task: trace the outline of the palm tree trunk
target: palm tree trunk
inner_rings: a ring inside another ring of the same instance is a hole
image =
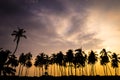
[[[35,69],[36,69],[34,66],[34,77],[36,74]]]
[[[20,75],[22,75],[24,66],[22,66],[22,69]]]
[[[85,73],[86,71],[86,76],[88,76],[87,66],[86,64],[86,68]]]
[[[81,76],[81,68],[79,66],[79,76]]]
[[[73,75],[72,70],[72,63],[70,63],[71,69],[71,75]]]
[[[21,68],[22,65],[20,64],[18,75],[19,76],[20,76]]]
[[[110,72],[110,75],[112,75],[111,69],[110,68],[108,64],[107,66]]]
[[[76,64],[75,66],[75,77],[76,75]]]
[[[70,73],[69,66],[70,68],[70,64],[69,62],[68,69],[68,75],[69,77]]]
[[[28,68],[26,67],[25,77],[26,75],[27,77],[27,72]]]
[[[51,71],[50,75],[54,74],[53,73],[53,67],[52,69],[53,64],[51,64]]]
[[[93,77],[94,75],[94,64],[92,64],[91,69],[91,73]]]
[[[115,76],[117,76],[117,68],[115,68]]]
[[[29,74],[29,67],[27,71],[27,77]]]
[[[106,70],[106,76],[108,76],[107,65],[105,66]]]
[[[17,50],[19,42],[19,39],[16,44],[16,47],[13,53],[13,56]]]
[[[104,66],[103,64],[104,75],[106,76],[105,64]]]
[[[36,66],[35,74],[36,72],[36,76],[38,76],[38,71]]]
[[[44,66],[42,66],[42,75],[43,77],[44,70]]]
[[[66,66],[64,66],[64,71],[66,77]]]
[[[40,66],[39,68],[39,78],[40,76]]]
[[[56,77],[55,70],[56,72],[56,67],[55,66],[56,66],[54,62],[54,77],[55,75]]]
[[[59,65],[60,75],[61,76],[63,76],[62,71],[62,66]]]
[[[83,66],[82,68],[82,75],[84,75]]]

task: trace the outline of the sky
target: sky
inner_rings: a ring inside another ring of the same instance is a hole
[[[14,37],[11,34],[13,30],[17,30],[17,27],[23,28],[26,32],[27,39],[21,38],[18,49],[16,53],[18,55],[22,53],[26,53],[30,52],[34,55],[36,55],[42,52],[49,54],[56,53],[60,51],[67,52],[68,49],[72,49],[74,50],[78,48],[83,48],[83,50],[88,50],[88,51],[92,50],[96,51],[97,50],[103,50],[101,49],[105,48],[108,50],[112,50],[113,52],[120,53],[120,36],[120,5],[120,0],[0,0],[0,47],[4,49],[8,49],[12,51],[13,52],[15,48],[15,42],[13,42]]]

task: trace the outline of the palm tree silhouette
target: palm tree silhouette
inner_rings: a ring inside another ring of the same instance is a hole
[[[106,51],[106,49],[102,49],[102,51],[100,52],[101,55],[100,55],[100,63],[103,66],[104,74],[105,76],[108,75],[108,69],[107,69],[107,66],[109,68],[109,65],[107,65],[110,62],[108,53],[111,53],[110,51]],[[109,70],[110,70],[110,69]],[[111,71],[110,72],[111,72]]]
[[[28,74],[29,69],[32,65],[32,61],[31,63],[32,58],[32,54],[30,52],[26,54],[25,57],[25,63],[26,71],[25,76],[29,75]]]
[[[118,62],[120,62],[120,57],[118,57],[119,54],[113,53],[112,56],[111,60],[112,58],[111,65],[115,70],[115,76],[119,75],[118,74],[118,72],[117,68],[119,67]]]
[[[8,67],[12,67],[15,71],[16,69],[16,68],[18,65],[19,64],[16,56],[14,55],[9,55],[8,59],[6,63]],[[15,74],[14,73],[14,75],[15,75]]]
[[[48,65],[48,56],[46,54],[42,53],[40,53],[40,54],[36,56],[35,63],[36,64],[39,66],[39,77],[40,75],[40,68],[42,68],[42,76],[44,72],[45,74],[44,69],[47,69]],[[44,66],[45,66],[45,67],[44,68]]]
[[[13,65],[13,61],[12,63],[9,57],[9,56],[11,53],[11,51],[7,50],[2,50],[1,48],[0,53],[0,57],[1,55],[0,62],[0,76],[3,75],[5,76],[10,75],[15,75],[16,69],[15,69],[12,67]],[[12,64],[12,66],[8,66],[11,64]],[[14,66],[15,66],[15,65],[14,64]]]
[[[25,64],[25,59],[26,61],[25,56],[25,55],[26,54],[22,53],[21,54],[19,57],[19,65],[20,63],[18,75],[19,77],[22,73],[23,68]]]
[[[29,60],[28,60],[25,65],[26,67],[25,77],[26,76],[28,76],[29,70],[29,69],[32,65],[32,62]]]
[[[83,49],[77,49],[74,51],[78,52],[75,54],[75,62],[77,62],[78,66],[78,67],[82,67],[82,76],[83,74],[83,66],[84,68],[87,61],[87,56],[84,51],[81,50]]]
[[[56,58],[57,58],[57,55],[53,53],[50,58],[51,68],[53,64],[54,69],[53,70],[51,69],[51,72],[54,71],[54,77],[56,75],[55,73],[56,72]],[[52,74],[52,73],[51,74]]]
[[[9,57],[9,59],[6,64],[10,65],[15,68],[17,67],[19,63],[18,62],[17,57],[14,55],[9,55],[8,59]]]
[[[94,66],[97,61],[97,57],[95,53],[94,51],[93,53],[92,49],[88,57],[88,64],[92,65],[91,66],[91,68],[90,75],[93,76],[94,76],[94,72],[95,74],[94,70]]]
[[[23,34],[27,32],[23,29],[20,29],[19,26],[17,32],[15,29],[11,35],[14,36],[15,36],[14,42],[16,42],[16,47],[13,53],[14,55],[17,50],[18,46],[18,45],[20,41],[21,36],[22,37],[27,38],[26,35]]]
[[[66,60],[67,58],[66,62],[67,61],[69,65],[68,66],[68,75],[70,75],[69,70],[70,72],[69,67],[71,67],[71,75],[73,75],[72,70],[72,65],[73,67],[72,63],[74,58],[73,51],[74,50],[69,49],[67,53],[66,51]]]
[[[63,62],[63,56],[64,56],[62,52],[60,51],[61,52],[57,53],[56,58],[56,62],[58,66],[61,73],[62,76],[63,74],[62,68]]]

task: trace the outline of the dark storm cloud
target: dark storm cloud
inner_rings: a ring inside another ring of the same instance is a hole
[[[86,44],[84,45],[87,45],[90,39],[95,41],[97,40],[99,44],[100,43],[99,39],[94,39],[93,36],[97,35],[96,34],[92,35],[89,35],[92,33],[87,33],[88,35],[85,34],[85,32],[87,32],[85,25],[85,23],[89,14],[88,10],[91,3],[90,1],[86,0],[1,0],[0,3],[0,36],[1,34],[0,40],[2,40],[0,43],[1,47],[6,46],[11,44],[10,42],[13,38],[7,36],[11,34],[12,30],[16,29],[17,25],[19,27],[25,28],[23,29],[27,30],[28,41],[24,40],[23,43],[21,41],[22,49],[23,51],[24,49],[22,48],[26,48],[28,49],[25,50],[29,50],[28,47],[30,46],[31,47],[30,49],[31,51],[33,47],[34,49],[36,46],[41,48],[44,47],[54,47],[58,48],[60,46],[61,48],[63,44],[65,48],[65,46],[69,48],[71,44],[73,47],[81,45],[79,44],[75,45],[74,40],[70,41],[66,39],[69,38],[72,36],[77,34],[78,33],[83,35],[81,36],[87,36],[85,37],[79,37],[82,35],[76,36],[76,38],[74,39],[80,39],[80,41],[86,39]],[[67,23],[68,22],[70,23],[65,26],[69,30],[65,30],[65,33],[67,34],[61,33],[66,37],[60,37],[62,36],[58,34],[57,29],[59,32],[62,26],[57,25],[61,23],[63,19],[66,19]],[[6,41],[6,39],[9,40],[9,41]],[[80,44],[79,40],[77,40],[79,42]],[[87,39],[85,38],[88,37]],[[95,45],[94,43],[93,45]],[[24,44],[25,43],[27,44]]]

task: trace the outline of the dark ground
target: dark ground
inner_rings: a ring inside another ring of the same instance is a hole
[[[70,76],[56,77],[49,76],[35,77],[25,77],[11,76],[2,76],[1,75],[0,80],[120,80],[120,76]]]

